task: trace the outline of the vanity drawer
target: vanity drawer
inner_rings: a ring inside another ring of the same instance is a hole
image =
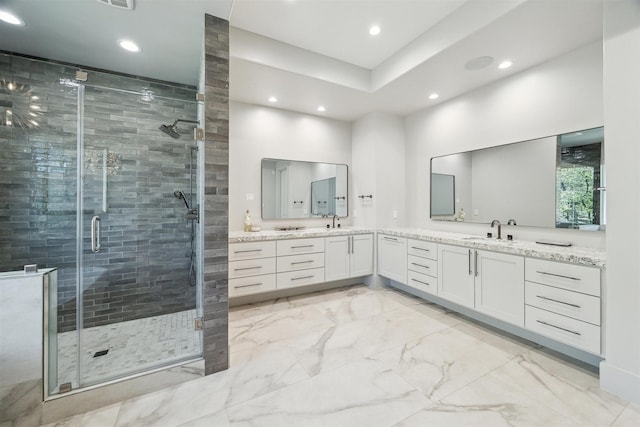
[[[278,273],[277,276],[277,289],[289,288],[307,285],[324,282],[324,268],[314,268],[316,269],[311,269]]]
[[[438,251],[436,243],[418,240],[412,239],[408,239],[408,254],[424,258],[428,258],[433,260],[437,260]]]
[[[408,273],[408,286],[437,296],[437,278],[413,271],[409,270]]]
[[[557,287],[600,297],[600,269],[592,267],[583,266],[530,258],[526,258],[525,263],[525,280],[538,283]]]
[[[294,255],[286,256],[281,256],[277,258],[277,271],[282,272],[316,268],[320,267],[324,267],[324,260],[325,258],[324,253],[313,253],[311,254]]]
[[[600,354],[600,327],[551,312],[526,305],[525,308],[525,327],[528,329],[553,339],[595,354]]]
[[[229,270],[228,275],[229,279],[267,274],[271,274],[276,272],[276,258],[265,258],[263,259],[242,260],[229,262]]]
[[[237,296],[246,295],[274,290],[276,289],[276,274],[269,274],[267,275],[263,275],[231,279],[229,281],[229,297],[233,297]]]
[[[600,298],[576,292],[568,291],[564,289],[543,285],[531,282],[525,282],[525,304],[570,317],[596,325],[600,325],[601,315],[601,302]]]
[[[436,260],[427,259],[418,257],[413,255],[408,255],[408,270],[428,275],[434,277],[438,277],[438,264]]]
[[[276,241],[261,241],[259,242],[251,242],[233,243],[229,244],[229,261],[260,258],[275,257],[276,255]]]
[[[320,252],[324,252],[325,248],[325,238],[307,238],[303,239],[281,240],[277,241],[277,256]]]

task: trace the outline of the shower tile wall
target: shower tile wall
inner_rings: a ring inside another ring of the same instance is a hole
[[[176,141],[158,130],[160,124],[172,123],[176,118],[195,119],[196,104],[162,99],[158,96],[194,100],[194,88],[168,86],[159,82],[89,71],[89,84],[138,91],[145,88],[157,96],[149,102],[133,95],[87,88],[85,112],[85,219],[96,213],[102,218],[104,252],[95,255],[90,252],[88,239],[83,242],[86,269],[84,312],[84,326],[89,327],[195,308],[195,288],[188,283],[190,239],[190,224],[181,216],[187,211],[183,203],[172,196],[175,190],[189,191],[189,158],[193,139],[187,136]],[[74,330],[76,321],[76,181],[77,89],[60,84],[61,79],[73,79],[77,68],[0,53],[0,210],[0,271],[19,270],[26,264],[59,268],[58,323],[60,332]],[[14,125],[19,116],[35,111],[40,126],[25,128],[5,126],[7,105],[12,105]],[[108,155],[108,210],[102,213],[102,154],[106,148]],[[39,110],[30,109],[29,104],[40,106]],[[85,232],[88,237],[88,220],[85,220]],[[7,86],[8,81],[17,84],[12,88]]]

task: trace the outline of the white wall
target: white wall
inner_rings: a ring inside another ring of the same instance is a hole
[[[289,220],[261,220],[261,159],[265,157],[296,160],[346,164],[351,167],[351,124],[345,122],[271,108],[235,102],[230,102],[229,169],[229,231],[241,231],[243,227],[244,212],[249,208],[254,223],[261,222],[264,229],[271,229],[279,225],[305,225],[309,227],[319,227],[326,224],[326,220],[317,219]],[[247,200],[247,194],[253,195],[254,200]],[[350,219],[342,221],[347,225]]]
[[[369,227],[400,227],[406,225],[405,194],[405,146],[403,122],[400,117],[384,113],[373,112],[354,122],[352,141],[353,146],[354,190],[351,196],[352,204],[355,210],[354,224]],[[359,199],[357,195],[373,195],[373,199]],[[393,218],[396,213],[398,218]]]
[[[431,157],[527,140],[603,125],[602,66],[602,47],[599,42],[577,50],[536,67],[532,68],[429,109],[408,116],[405,120],[406,142],[406,189],[408,224],[415,227],[432,228],[478,234],[489,231],[488,226],[456,223],[431,222],[429,218],[429,162]],[[519,227],[511,230],[517,239],[532,240],[543,237],[570,241],[577,245],[604,247],[604,233]]]
[[[637,1],[626,0],[605,3],[604,16],[605,29],[604,62],[605,153],[607,161],[607,262],[605,296],[606,310],[605,327],[606,361],[600,365],[601,386],[606,390],[640,404],[640,296],[640,224],[637,217],[640,210],[640,124],[640,56],[640,5]]]

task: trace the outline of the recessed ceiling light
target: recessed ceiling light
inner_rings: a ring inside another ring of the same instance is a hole
[[[377,25],[372,25],[369,30],[369,34],[373,36],[379,35],[381,31],[381,28]]]
[[[25,22],[17,16],[9,12],[5,11],[0,11],[0,21],[6,22],[6,23],[19,26],[25,26]]]
[[[141,52],[142,49],[135,43],[133,41],[127,40],[119,40],[118,43],[120,47],[128,51],[136,53]]]
[[[274,103],[278,101],[278,99],[274,96],[270,96],[272,97],[268,98],[268,101],[272,103]]]
[[[317,111],[321,112],[325,112],[326,110],[326,108],[324,106],[320,105],[319,107],[318,105]]]
[[[437,99],[439,96],[439,94],[437,93],[432,93],[429,95],[429,99]]]
[[[513,62],[508,60],[504,60],[506,61],[501,62],[498,67],[500,69],[506,69],[512,66],[513,64]]]

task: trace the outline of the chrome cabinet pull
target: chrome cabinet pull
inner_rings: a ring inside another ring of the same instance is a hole
[[[475,277],[479,276],[478,275],[478,253],[479,252],[475,251],[475,259],[474,263]]]
[[[294,278],[291,279],[291,281],[297,280],[301,280],[315,277],[312,275],[308,275],[310,276],[305,276]]]
[[[383,236],[383,239],[393,241],[399,241],[397,240],[399,239],[390,237],[384,236]]]
[[[96,253],[100,252],[101,248],[101,236],[100,217],[96,215],[92,217],[91,224],[91,242],[92,252]]]
[[[432,285],[428,283],[423,281],[418,280],[414,278],[410,279],[415,282],[423,284],[429,286],[430,286]]]
[[[235,251],[233,252],[237,254],[242,253],[259,252],[263,250],[261,249],[253,249],[251,250],[243,250]]]
[[[253,283],[255,284],[251,284],[235,286],[235,289],[245,288],[250,287],[259,286],[263,284],[261,283]]]
[[[536,320],[538,323],[554,328],[567,332],[571,333],[575,335],[581,336],[581,333],[568,329],[551,324],[544,321],[538,320]]]
[[[428,269],[431,267],[423,265],[416,263],[412,262],[411,264],[416,266]]]
[[[294,265],[302,264],[313,263],[313,260],[309,260],[305,261],[293,262],[289,263],[293,266]]]
[[[424,251],[429,252],[431,251],[428,249],[426,249],[418,247],[410,247],[413,249]]]
[[[251,270],[264,268],[261,266],[255,266],[255,267],[237,268],[233,270],[236,271],[240,271]]]
[[[582,308],[580,307],[582,306],[570,303],[569,303],[555,299],[539,295],[536,295],[536,297],[541,299],[550,301],[566,305],[577,308]]]
[[[468,274],[470,275],[472,274],[471,261],[471,251],[469,248],[468,253]]]
[[[563,278],[578,281],[582,280],[579,278],[568,276],[552,273],[541,271],[536,271],[536,273],[547,275],[555,277]]]

